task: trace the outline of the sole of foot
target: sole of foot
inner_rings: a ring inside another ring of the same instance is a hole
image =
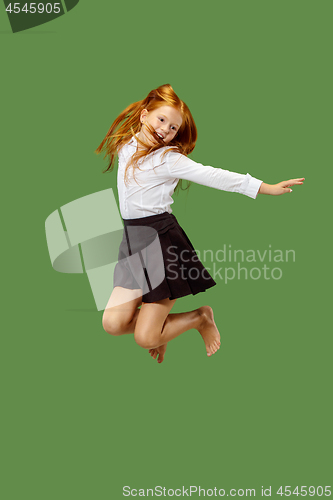
[[[204,306],[198,309],[201,318],[201,324],[198,330],[202,337],[204,341],[206,347],[207,355],[212,356],[220,347],[221,343],[220,338],[220,334],[215,323],[214,318],[212,307]]]

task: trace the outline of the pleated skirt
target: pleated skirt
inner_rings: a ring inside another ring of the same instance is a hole
[[[174,299],[201,292],[212,287],[217,284],[200,261],[191,242],[173,214],[165,213],[137,219],[125,219],[123,237],[120,245],[118,259],[114,272],[114,285],[129,289],[142,289],[142,301],[148,303],[156,302],[165,298]]]

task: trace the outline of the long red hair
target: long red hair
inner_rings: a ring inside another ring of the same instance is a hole
[[[190,111],[186,104],[177,96],[170,84],[165,84],[151,91],[146,98],[130,105],[116,118],[102,142],[96,150],[97,154],[104,152],[104,158],[109,157],[109,163],[107,168],[102,172],[113,171],[118,150],[128,142],[139,132],[141,127],[140,116],[143,109],[145,109],[149,112],[163,105],[168,105],[177,109],[181,114],[183,119],[181,127],[175,137],[168,144],[173,151],[176,151],[186,156],[193,151],[197,138],[197,129],[194,120]],[[139,141],[143,149],[138,150],[132,157],[130,162],[126,167],[125,178],[129,167],[137,168],[139,160],[151,153],[165,146],[164,142],[160,139],[157,144],[150,147]],[[149,126],[150,133],[154,132]],[[168,148],[165,153],[170,150]]]

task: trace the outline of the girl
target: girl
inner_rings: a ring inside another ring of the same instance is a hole
[[[268,185],[248,174],[244,175],[208,166],[204,166],[189,159],[187,155],[193,151],[197,138],[197,130],[189,108],[177,96],[169,84],[153,89],[144,100],[131,104],[115,120],[96,152],[104,152],[109,159],[108,171],[113,169],[117,154],[119,159],[117,184],[121,214],[124,222],[124,233],[114,274],[114,288],[103,316],[103,328],[112,335],[134,333],[134,338],[138,345],[148,350],[152,357],[162,363],[168,342],[188,330],[195,329],[201,334],[209,357],[220,348],[220,335],[215,323],[212,309],[207,305],[190,312],[169,314],[177,298],[204,291],[216,284],[199,260],[189,239],[171,212],[172,196],[180,178],[222,190],[242,193],[254,199],[259,194],[279,195],[291,192],[290,186],[303,183],[304,178],[288,180],[275,185]]]

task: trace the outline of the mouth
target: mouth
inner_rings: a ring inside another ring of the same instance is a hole
[[[162,140],[164,141],[164,137],[159,133],[155,132],[157,136],[158,137]]]

